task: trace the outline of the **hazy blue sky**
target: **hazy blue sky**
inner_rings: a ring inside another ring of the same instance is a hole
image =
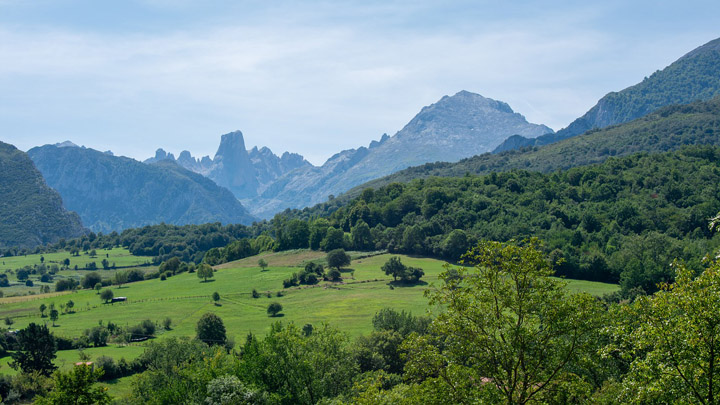
[[[83,145],[141,159],[152,155],[158,146],[176,154],[185,148],[197,156],[214,154],[221,134],[240,129],[244,133],[247,147],[268,146],[277,154],[287,150],[300,153],[317,165],[339,150],[357,147],[401,129],[422,107],[463,89],[504,101],[531,121],[560,129],[591,107],[605,93],[632,85],[696,47],[720,36],[720,1],[616,1],[588,2],[566,1],[216,1],[155,0],[117,1],[77,0],[0,0],[0,139],[24,149],[68,139]]]

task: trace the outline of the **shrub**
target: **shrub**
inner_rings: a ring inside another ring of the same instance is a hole
[[[62,291],[71,290],[75,288],[78,284],[76,280],[70,279],[61,279],[63,280],[58,280],[55,285],[55,291],[59,292]]]
[[[330,269],[332,270],[328,271],[326,276],[327,280],[332,281],[338,281],[342,280],[342,276],[339,270],[337,269]]]
[[[330,251],[327,255],[327,261],[329,267],[333,267],[339,270],[343,266],[349,265],[351,261],[350,256],[346,253],[344,249],[337,249]]]
[[[276,317],[281,312],[283,308],[281,304],[276,302],[272,302],[268,307],[267,310],[268,315],[272,317]]]

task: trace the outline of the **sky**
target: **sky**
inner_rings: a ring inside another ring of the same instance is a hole
[[[25,151],[35,146],[69,140],[77,144],[142,160],[161,148],[176,155],[187,149],[195,156],[214,155],[222,134],[241,129],[247,148],[267,146],[278,155],[286,151],[300,153],[316,166],[343,149],[357,148],[401,129],[423,107],[463,89],[506,102],[530,121],[559,130],[584,113],[605,94],[634,84],[699,46],[720,36],[719,1],[510,1],[363,1],[75,0],[0,0],[0,139]]]

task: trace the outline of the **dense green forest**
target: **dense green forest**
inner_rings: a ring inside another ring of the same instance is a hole
[[[375,190],[367,189],[357,198],[338,208],[327,217],[289,220],[280,215],[273,220],[280,248],[335,248],[335,244],[324,246],[338,229],[348,233],[345,244],[356,249],[387,249],[393,252],[411,253],[441,257],[454,261],[478,240],[508,240],[536,236],[545,241],[547,253],[557,262],[556,272],[567,277],[601,281],[620,282],[626,294],[635,288],[652,293],[657,282],[671,280],[672,272],[668,265],[674,258],[682,258],[696,271],[702,270],[700,259],[720,242],[707,228],[707,219],[720,210],[720,148],[695,146],[668,153],[651,155],[643,154],[620,158],[611,158],[602,164],[581,167],[549,174],[519,170],[482,176],[419,179],[406,184],[395,183]],[[314,211],[296,213],[300,218]]]
[[[441,257],[456,262],[466,250],[480,240],[506,241],[534,236],[542,239],[559,275],[572,278],[621,283],[624,295],[654,292],[658,282],[672,280],[672,272],[668,265],[673,258],[682,258],[694,272],[703,269],[700,258],[720,244],[720,237],[712,237],[706,221],[720,210],[720,149],[708,146],[694,146],[662,154],[639,154],[627,157],[607,159],[604,163],[546,174],[523,170],[455,178],[436,177],[416,180],[406,184],[394,183],[375,190],[367,189],[358,197],[338,207],[330,215],[317,215],[324,209],[296,211],[253,226],[209,224],[198,226],[155,225],[106,235],[92,234],[58,244],[55,248],[84,250],[120,245],[128,248],[133,254],[154,256],[158,264],[172,257],[197,264],[203,260],[214,265],[253,255],[263,251],[305,248],[328,250],[337,249],[376,250]]]

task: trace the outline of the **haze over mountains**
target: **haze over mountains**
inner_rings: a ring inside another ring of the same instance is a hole
[[[401,130],[392,137],[385,135],[378,141],[374,141],[367,147],[342,151],[329,158],[322,166],[313,166],[299,155],[286,153],[278,158],[266,148],[245,151],[242,135],[239,131],[224,135],[215,158],[195,159],[184,151],[176,162],[191,170],[203,174],[229,189],[258,217],[267,218],[286,208],[299,208],[324,201],[331,195],[340,194],[357,185],[411,166],[436,161],[454,161],[491,150],[510,134],[532,137],[552,132],[547,126],[529,123],[521,114],[515,112],[505,103],[462,90],[453,96],[445,96],[435,104],[425,107]],[[160,149],[148,162],[175,158]]]
[[[8,196],[0,207],[4,232],[0,245],[33,246],[85,231],[75,215],[62,209],[60,197],[46,186],[54,187],[62,198],[66,209],[76,211],[90,230],[106,232],[162,222],[180,224],[215,222],[248,224],[258,218],[268,218],[287,208],[304,208],[346,192],[355,196],[361,189],[428,176],[461,176],[466,173],[486,173],[520,168],[547,171],[600,162],[610,157],[637,152],[658,152],[676,149],[689,144],[719,145],[720,122],[720,42],[719,38],[690,52],[666,68],[653,74],[635,86],[605,96],[586,114],[555,134],[547,126],[529,123],[505,103],[463,91],[423,108],[407,125],[393,136],[384,135],[366,147],[342,151],[332,156],[321,166],[314,166],[298,154],[286,152],[279,156],[267,148],[247,149],[241,131],[223,134],[215,157],[196,158],[184,150],[177,158],[161,149],[145,163],[74,145],[70,142],[33,148],[26,155],[4,143],[3,159],[12,163],[0,176],[0,186]],[[518,152],[509,149],[531,146]],[[43,215],[33,215],[43,206]],[[689,104],[692,100],[712,100]],[[28,154],[40,173],[32,167]]]
[[[506,140],[494,150],[494,153],[530,146],[542,146],[578,135],[590,130],[627,122],[645,115],[665,106],[675,104],[685,104],[698,100],[708,100],[720,94],[720,37],[691,51],[661,71],[657,71],[639,83],[618,92],[611,92],[599,100],[597,104],[581,117],[573,121],[567,128],[535,138],[514,135]]]
[[[250,224],[254,219],[231,193],[203,176],[187,170],[172,162],[164,161],[152,164],[144,164],[133,159],[115,156],[83,147],[46,145],[31,149],[28,154],[45,178],[48,184],[62,195],[66,208],[78,213],[86,226],[95,231],[109,232],[163,222],[176,225],[213,222]]]
[[[263,193],[272,182],[287,173],[297,168],[313,166],[299,154],[286,152],[279,157],[266,147],[259,149],[255,147],[251,150],[246,150],[242,132],[236,131],[222,135],[220,144],[214,158],[207,156],[200,159],[193,157],[189,151],[182,151],[176,160],[172,153],[168,154],[162,149],[157,150],[155,156],[144,161],[146,163],[152,163],[164,160],[174,161],[185,168],[210,178],[217,184],[230,190],[239,199],[254,197]]]

